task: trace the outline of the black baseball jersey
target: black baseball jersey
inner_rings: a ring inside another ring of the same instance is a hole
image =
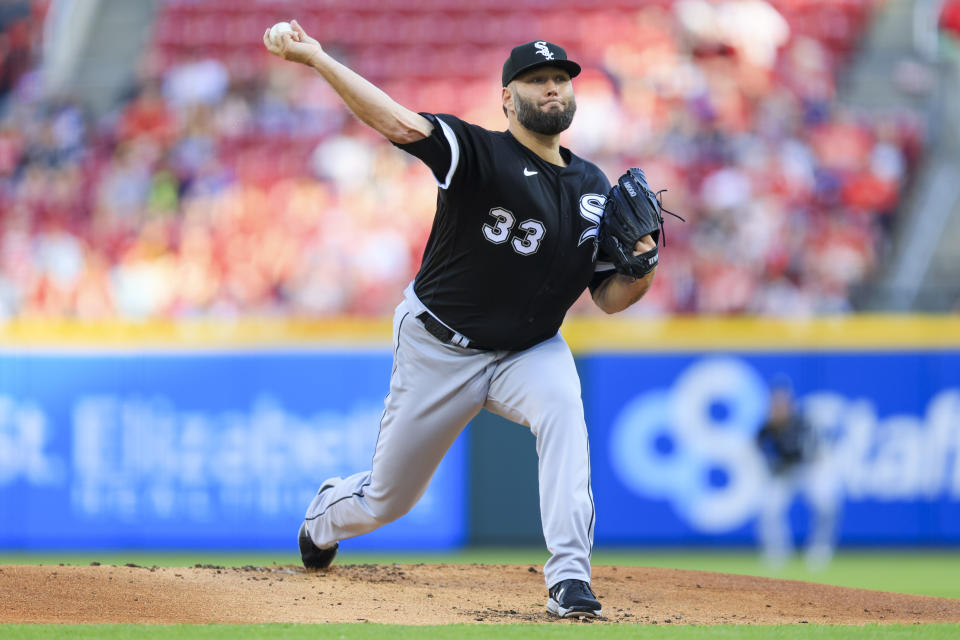
[[[548,163],[515,139],[510,132],[492,132],[447,114],[424,114],[435,126],[429,138],[397,146],[422,160],[431,169],[439,185],[436,215],[414,286],[415,293],[437,318],[475,343],[493,348],[520,350],[552,337],[558,330],[567,311],[588,285],[595,287],[611,270],[595,274],[597,229],[610,183],[598,167],[561,148],[566,168]]]
[[[809,460],[813,454],[816,443],[814,433],[810,424],[801,414],[796,413],[781,421],[768,420],[757,434],[756,442],[770,469],[774,473],[781,473],[786,472]]]

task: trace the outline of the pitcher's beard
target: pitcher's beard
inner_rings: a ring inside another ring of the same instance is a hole
[[[515,92],[513,97],[518,120],[524,127],[534,132],[545,135],[556,135],[566,130],[571,124],[577,108],[575,98],[571,97],[565,108],[561,110],[553,109],[546,111],[539,109],[535,103],[524,99]]]

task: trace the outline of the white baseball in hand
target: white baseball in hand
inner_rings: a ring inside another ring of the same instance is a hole
[[[271,27],[269,34],[269,39],[274,45],[279,47],[281,44],[281,37],[284,32],[293,32],[293,28],[289,22],[278,22]]]

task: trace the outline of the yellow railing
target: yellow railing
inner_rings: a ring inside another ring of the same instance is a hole
[[[752,317],[710,317],[704,316],[633,320],[615,318],[581,319],[566,326],[563,333],[573,348],[582,351],[667,351],[770,350],[804,351],[819,350],[884,350],[960,348],[960,316],[878,315],[849,315],[800,319],[783,319]]]
[[[569,318],[561,331],[575,351],[844,350],[960,349],[960,316],[876,315],[853,315],[804,319],[781,319],[748,317],[592,318]],[[121,349],[173,349],[206,350],[258,348],[347,347],[389,346],[391,333],[390,318],[343,317],[334,319],[248,318],[233,320],[173,320],[81,322],[72,320],[18,319],[0,324],[0,346],[3,350],[44,348]]]

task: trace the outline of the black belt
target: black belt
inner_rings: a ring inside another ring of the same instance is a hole
[[[416,317],[418,318],[428,332],[442,342],[479,350],[493,350],[493,347],[480,346],[471,341],[466,345],[461,345],[454,341],[454,337],[458,334],[447,327],[428,312],[424,311]]]

